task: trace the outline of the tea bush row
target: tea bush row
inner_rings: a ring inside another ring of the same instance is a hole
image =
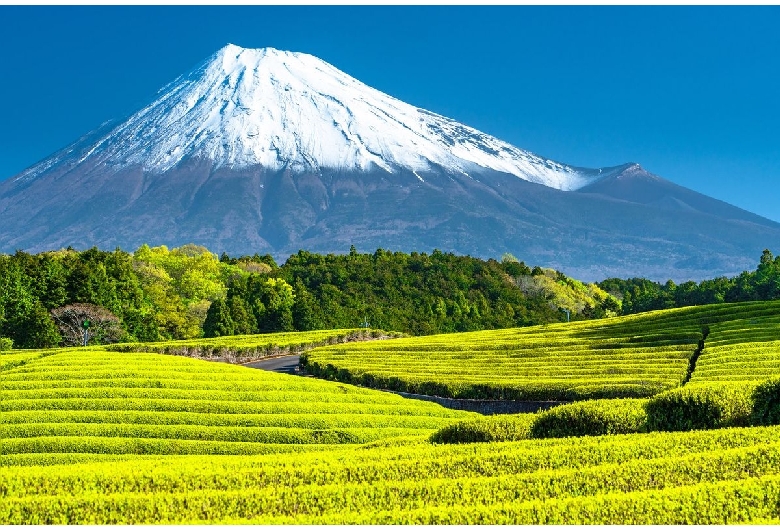
[[[712,431],[686,434],[658,433],[583,439],[548,440],[456,446],[411,446],[338,449],[315,453],[300,453],[293,460],[271,456],[177,458],[169,457],[65,466],[0,469],[0,523],[71,524],[132,524],[201,522],[308,523],[338,523],[437,522],[433,515],[448,523],[473,524],[482,522],[527,523],[545,522],[603,524],[744,522],[775,516],[780,484],[775,474],[780,465],[780,436],[776,427]],[[668,512],[653,508],[660,497]],[[760,486],[764,495],[754,494]]]
[[[442,428],[431,436],[431,441],[441,443],[466,443],[484,441],[509,441],[530,438],[545,438],[591,436],[659,431],[685,431],[754,425],[780,425],[780,378],[759,383],[716,383],[690,385],[659,394],[649,399],[607,399],[577,402],[559,406],[537,414],[524,414],[462,421]]]
[[[353,344],[314,349],[301,356],[306,371],[319,377],[370,387],[453,398],[568,401],[604,398],[644,398],[678,387],[685,381],[692,366],[694,353],[703,345],[691,377],[692,382],[727,380],[760,380],[773,376],[780,367],[780,301],[713,305],[658,311],[617,318],[515,329],[410,338],[380,343]]]

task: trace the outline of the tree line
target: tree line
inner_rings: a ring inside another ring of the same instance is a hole
[[[202,246],[188,245],[172,249],[142,245],[136,252],[69,249],[31,254],[20,251],[0,258],[0,347],[37,348],[102,340],[123,341],[154,341],[282,331],[368,327],[422,334],[502,328],[562,321],[567,318],[562,309],[568,310],[571,319],[595,318],[618,312],[616,300],[594,284],[586,285],[549,269],[531,268],[508,254],[499,262],[435,251],[431,254],[391,252],[380,249],[373,253],[358,253],[353,247],[348,254],[321,255],[301,250],[279,266],[270,255],[239,256],[215,255]],[[94,333],[97,318],[105,318],[110,332]],[[63,315],[74,320],[66,326]]]
[[[770,250],[764,250],[756,270],[744,272],[733,278],[720,277],[699,282],[688,281],[678,285],[670,279],[664,283],[656,282],[641,278],[622,279],[611,278],[598,283],[599,287],[621,300],[621,314],[631,314],[660,309],[729,302],[738,302],[780,299],[780,257],[774,257]]]

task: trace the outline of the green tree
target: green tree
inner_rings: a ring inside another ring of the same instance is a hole
[[[219,299],[212,303],[207,313],[203,328],[204,337],[216,337],[233,335],[235,330],[233,321],[230,313],[230,309],[224,300]]]
[[[33,305],[30,311],[19,320],[17,324],[17,336],[21,336],[21,340],[13,342],[19,347],[24,348],[48,348],[56,346],[60,343],[61,337],[53,320],[49,314],[49,312],[40,301],[36,300]]]
[[[320,320],[318,319],[317,302],[314,297],[298,277],[295,282],[293,290],[295,296],[292,311],[294,329],[301,331],[307,331],[319,329],[323,327]]]
[[[262,311],[257,315],[258,329],[262,332],[269,332],[290,331],[294,330],[294,322],[292,312],[295,299],[292,288],[284,279],[278,278],[268,278],[266,281],[260,284],[260,294],[259,301],[262,302]]]
[[[228,301],[230,313],[230,317],[233,323],[233,334],[250,334],[257,333],[257,327],[255,318],[245,300],[239,296],[232,296]]]

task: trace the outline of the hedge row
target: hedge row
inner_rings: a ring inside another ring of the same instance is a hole
[[[435,443],[461,443],[517,440],[531,438],[555,438],[575,436],[592,436],[660,431],[685,431],[747,426],[780,425],[780,378],[758,384],[749,382],[691,385],[659,394],[650,399],[603,399],[562,405],[538,414],[524,414],[463,421],[441,428],[429,439]]]
[[[660,394],[646,404],[648,430],[683,431],[750,425],[749,419],[753,406],[753,394],[756,384],[748,383],[723,383],[690,385]]]
[[[460,443],[517,441],[530,438],[531,428],[536,418],[535,414],[519,414],[517,415],[500,415],[477,419],[458,422],[440,429],[429,438],[432,443]]]

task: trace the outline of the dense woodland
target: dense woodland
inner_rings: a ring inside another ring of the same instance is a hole
[[[532,268],[508,254],[499,262],[435,251],[431,254],[378,251],[363,255],[352,248],[348,254],[321,255],[300,250],[279,267],[271,256],[216,256],[203,247],[188,245],[174,249],[143,246],[133,253],[92,249],[80,252],[71,249],[35,254],[0,255],[0,347],[36,348],[79,343],[56,317],[73,308],[96,305],[93,321],[105,313],[113,317],[111,333],[85,335],[84,342],[115,341],[151,341],[283,331],[368,327],[407,332],[415,335],[512,327],[623,314],[688,305],[780,298],[780,259],[765,251],[756,270],[739,276],[675,285],[672,281],[662,284],[644,279],[608,279],[598,285],[582,283],[551,269]]]
[[[119,250],[108,252],[94,248],[81,252],[70,249],[36,254],[21,252],[0,256],[0,337],[12,340],[15,348],[30,348],[69,344],[60,325],[51,317],[65,306],[93,304],[117,316],[122,333],[111,333],[111,340],[150,341],[278,331],[370,327],[420,334],[500,328],[566,320],[566,308],[572,319],[592,318],[617,313],[618,303],[595,285],[586,285],[549,269],[531,268],[507,254],[500,263],[435,251],[431,254],[377,251],[372,254],[359,254],[353,249],[345,255],[320,255],[300,250],[279,267],[271,256],[220,257],[195,244],[172,249],[144,245],[132,254]]]
[[[720,277],[699,282],[689,281],[678,285],[670,280],[663,284],[640,278],[622,279],[612,278],[598,283],[600,287],[622,301],[621,306],[621,314],[631,314],[653,310],[718,303],[751,301],[780,299],[780,256],[775,258],[769,250],[764,250],[756,270],[751,272],[747,271],[733,278]]]

